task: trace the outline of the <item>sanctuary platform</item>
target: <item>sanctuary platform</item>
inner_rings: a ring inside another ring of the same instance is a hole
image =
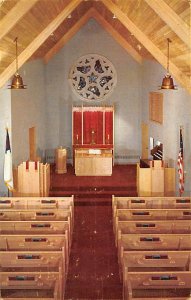
[[[51,165],[51,179],[50,196],[75,195],[75,199],[84,197],[89,198],[94,197],[98,198],[109,197],[110,200],[113,194],[120,196],[137,196],[136,187],[136,164],[131,164],[129,165],[117,165],[113,166],[113,172],[111,176],[76,176],[75,171],[72,165],[67,165],[67,173],[63,174],[56,174],[55,169],[55,165]]]

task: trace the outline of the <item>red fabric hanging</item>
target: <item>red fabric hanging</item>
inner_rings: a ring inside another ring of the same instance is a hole
[[[103,112],[97,111],[85,111],[83,115],[83,132],[84,144],[102,144],[103,142]]]
[[[78,111],[74,111],[73,114],[73,144],[82,144],[82,112]]]
[[[113,112],[111,111],[106,111],[105,114],[105,144],[113,144]]]

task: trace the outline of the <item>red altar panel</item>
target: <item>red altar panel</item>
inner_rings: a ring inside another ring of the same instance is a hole
[[[82,144],[82,112],[80,111],[74,111],[73,114],[73,144]]]
[[[105,143],[108,144],[113,144],[113,112],[111,111],[106,111],[105,114]]]
[[[103,112],[101,111],[85,111],[83,114],[83,144],[103,144]]]
[[[109,107],[105,106],[101,107],[91,107],[73,107],[73,143],[74,147],[83,146],[85,145],[89,147],[95,147],[108,148],[108,146],[112,148],[114,143],[113,130],[113,125],[114,111],[113,107]]]

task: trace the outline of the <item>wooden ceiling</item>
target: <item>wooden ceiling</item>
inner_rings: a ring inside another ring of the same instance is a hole
[[[94,18],[140,65],[144,59],[153,59],[157,61],[166,69],[167,63],[167,38],[171,39],[170,48],[170,73],[175,77],[177,81],[191,93],[191,0],[0,0],[0,87],[2,87],[6,82],[15,72],[15,38],[18,37],[18,59],[19,67],[23,65],[27,60],[41,58],[47,63],[78,31],[90,18]]]

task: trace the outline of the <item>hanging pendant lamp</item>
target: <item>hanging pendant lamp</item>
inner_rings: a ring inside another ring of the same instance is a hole
[[[168,37],[167,40],[168,49],[167,62],[167,73],[163,79],[162,82],[162,84],[159,89],[166,89],[170,90],[169,89],[175,90],[177,89],[177,85],[176,87],[173,82],[173,78],[171,76],[169,72],[169,45],[171,42],[171,41]]]
[[[19,75],[18,70],[18,49],[17,42],[18,38],[16,37],[14,41],[16,44],[16,72],[14,76],[13,77],[11,85],[9,85],[9,89],[25,89],[26,87],[27,86],[23,84],[23,81],[21,76]]]

